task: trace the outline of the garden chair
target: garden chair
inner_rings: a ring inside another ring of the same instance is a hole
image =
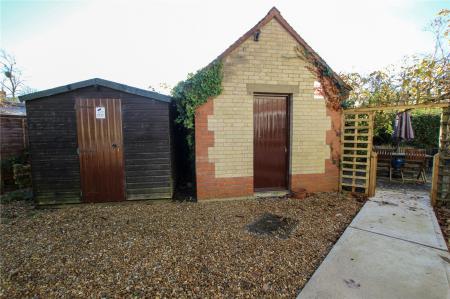
[[[378,158],[377,161],[377,170],[387,171],[389,174],[389,180],[392,181],[392,170],[393,172],[392,165],[392,160],[394,149],[379,148],[375,149]]]
[[[403,169],[402,167],[402,172],[412,174],[415,178],[417,180],[421,179],[425,184],[427,181],[425,169],[426,169],[426,151],[423,149],[405,149],[405,163]]]

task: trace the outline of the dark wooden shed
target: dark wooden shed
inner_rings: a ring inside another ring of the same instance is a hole
[[[171,198],[173,193],[171,130],[171,98],[165,95],[97,78],[21,96],[20,100],[26,103],[30,153],[34,194],[37,204],[49,204],[121,201],[127,200]]]

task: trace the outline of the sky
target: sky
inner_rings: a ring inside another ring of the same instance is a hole
[[[432,34],[424,29],[441,9],[450,7],[450,0],[317,0],[313,1],[295,0],[220,0],[161,0],[157,1],[71,0],[50,1],[28,0],[0,0],[0,34],[1,48],[14,55],[23,72],[27,85],[36,90],[41,90],[96,77],[114,81],[146,89],[151,86],[162,92],[168,93],[159,87],[160,83],[166,83],[171,86],[186,78],[187,74],[196,71],[209,63],[267,14],[271,7],[276,6],[287,21],[326,62],[337,72],[347,72],[354,71],[366,73],[400,62],[405,55],[432,53],[434,45]]]

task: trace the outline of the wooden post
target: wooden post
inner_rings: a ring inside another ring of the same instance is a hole
[[[373,135],[374,120],[375,112],[371,111],[373,112],[368,113],[368,127],[369,125],[368,135],[367,142],[368,140],[367,149],[367,154],[369,158],[370,156],[370,161],[368,161],[367,165],[369,168],[365,174],[369,176],[367,179],[368,190],[367,193],[368,197],[371,197],[375,195],[376,179],[377,156],[377,154],[376,153],[372,151]],[[371,186],[371,180],[375,180],[373,181]],[[373,170],[375,170],[374,174]]]
[[[370,162],[370,171],[368,197],[372,197],[375,196],[376,191],[377,175],[377,153],[373,151],[371,155]]]
[[[345,114],[346,113],[342,112],[341,117],[341,121],[340,136],[341,140],[340,149],[340,162],[339,183],[339,192],[342,192],[343,170],[344,164],[343,164],[344,144],[345,140],[344,137],[345,127],[344,129],[345,123]]]
[[[24,118],[22,118],[21,126],[22,128],[22,138],[23,148],[26,149],[27,147],[27,136],[26,121],[25,123],[26,119]]]
[[[434,155],[433,161],[432,180],[432,185],[430,194],[431,202],[432,206],[435,206],[437,201],[438,186],[439,170],[439,153]]]

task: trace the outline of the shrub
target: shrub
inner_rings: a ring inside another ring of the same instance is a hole
[[[21,189],[29,187],[31,187],[31,166],[28,164],[14,164],[13,167],[13,172],[15,184]]]
[[[425,110],[423,109],[419,109],[411,111],[411,120],[415,138],[410,141],[402,142],[402,144],[421,148],[430,149],[439,147],[439,136],[441,113],[440,109]],[[375,117],[374,138],[374,144],[378,145],[383,144],[393,144],[395,143],[392,137],[394,129],[394,124],[396,113],[394,112],[378,112]]]

